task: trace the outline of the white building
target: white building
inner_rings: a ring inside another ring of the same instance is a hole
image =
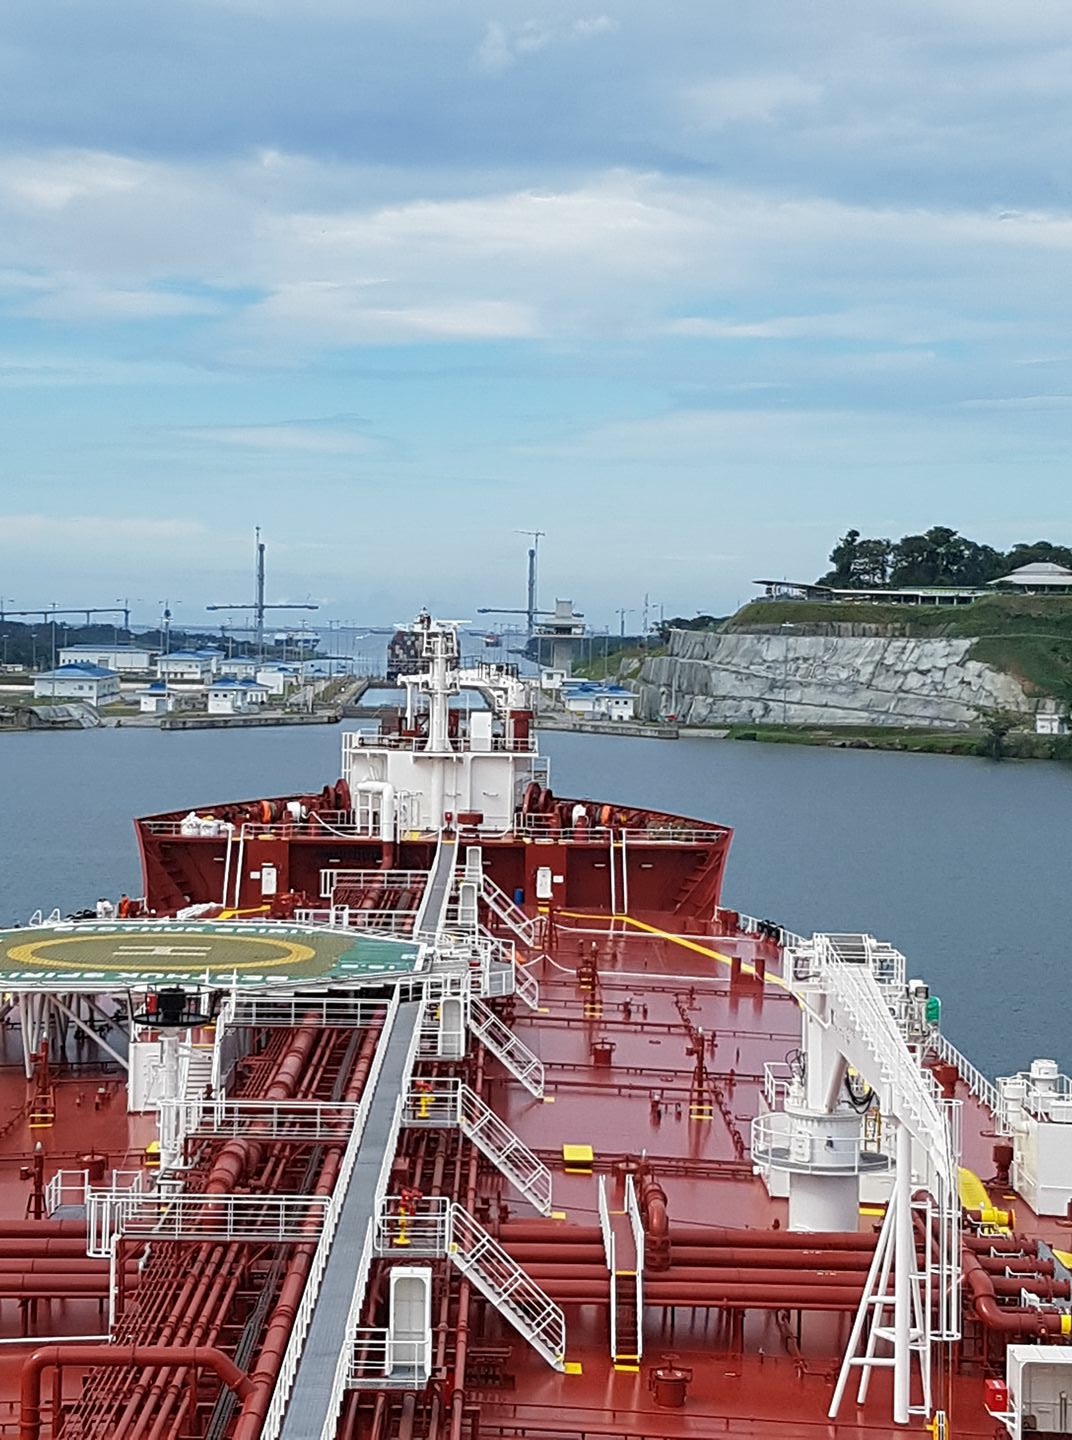
[[[257,671],[256,679],[261,685],[265,686],[269,694],[276,698],[285,695],[287,691],[297,685],[300,679],[298,671],[295,666],[280,664],[264,666]]]
[[[1000,587],[1028,594],[1072,594],[1072,570],[1053,562],[1037,561],[1022,566],[1005,576],[990,582],[990,587]]]
[[[1051,700],[1041,702],[1036,712],[1035,721],[1035,729],[1037,734],[1058,736],[1072,733],[1068,716],[1060,710],[1056,701]]]
[[[171,682],[205,684],[216,673],[213,653],[202,651],[177,651],[158,656],[156,662],[157,676],[163,680]]]
[[[208,689],[208,714],[243,714],[266,702],[268,697],[267,687],[252,679],[241,679],[231,676],[221,676]]]
[[[139,705],[140,713],[157,715],[168,713],[175,708],[176,695],[168,690],[166,681],[154,681],[145,689],[138,692]]]
[[[541,669],[539,683],[541,691],[555,694],[561,690],[568,677],[565,670],[546,667]]]
[[[219,674],[238,678],[255,678],[260,662],[254,657],[239,656],[220,661]]]
[[[567,711],[580,717],[620,721],[632,719],[634,715],[636,696],[633,692],[615,684],[602,684],[595,682],[572,682],[563,687],[563,704]]]
[[[34,699],[61,700],[78,699],[96,706],[106,705],[120,697],[120,683],[118,674],[110,669],[89,663],[64,664],[54,670],[41,673],[34,678]]]
[[[60,647],[59,662],[61,666],[72,664],[89,664],[112,670],[122,675],[149,672],[156,651],[146,646],[134,644],[79,643]]]

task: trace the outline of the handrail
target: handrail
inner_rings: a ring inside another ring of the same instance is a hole
[[[289,1399],[319,1294],[342,1208],[356,1162],[376,1087],[385,1059],[389,1038],[396,1022],[401,996],[396,987],[388,1004],[378,1043],[364,1085],[351,1132],[342,1159],[311,1265],[309,1274],[294,1320],[262,1431],[262,1440],[278,1440]],[[331,1430],[333,1436],[338,1412],[336,1408]]]

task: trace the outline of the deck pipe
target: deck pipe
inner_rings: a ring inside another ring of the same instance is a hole
[[[20,1388],[19,1440],[40,1440],[41,1418],[41,1381],[44,1370],[54,1366],[61,1369],[64,1365],[116,1367],[176,1365],[208,1369],[214,1372],[225,1386],[241,1397],[248,1395],[252,1387],[249,1377],[223,1352],[212,1346],[120,1346],[109,1343],[97,1344],[68,1343],[44,1346],[27,1357],[22,1366]]]
[[[969,1250],[963,1254],[963,1277],[970,1294],[975,1312],[986,1328],[999,1333],[1041,1337],[1068,1335],[1070,1322],[1067,1311],[1053,1310],[1049,1311],[1030,1308],[998,1305],[995,1279],[983,1269],[978,1257]]]
[[[765,1230],[703,1225],[681,1225],[674,1223],[669,1234],[673,1245],[697,1245],[706,1247],[761,1248],[806,1252],[818,1250],[855,1251],[874,1251],[876,1240],[872,1232],[796,1232],[785,1230]],[[496,1237],[504,1247],[512,1249],[515,1243],[544,1243],[558,1247],[582,1243],[602,1245],[602,1233],[599,1226],[576,1226],[546,1221],[508,1221],[499,1226]]]
[[[242,1410],[233,1434],[233,1440],[258,1440],[286,1350],[294,1320],[304,1291],[316,1246],[316,1239],[294,1246],[286,1274],[266,1327],[252,1377],[252,1389],[244,1399]],[[382,1031],[379,1027],[366,1032],[344,1095],[346,1103],[358,1100],[364,1088]],[[318,1195],[331,1195],[339,1172],[344,1146],[336,1144],[327,1150],[314,1193]]]

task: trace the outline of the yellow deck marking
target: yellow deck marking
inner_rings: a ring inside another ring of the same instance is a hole
[[[668,942],[715,960],[732,968],[734,962],[733,958],[709,947],[638,920],[630,916],[616,914],[610,917],[610,921],[629,925]],[[589,920],[606,918],[599,916],[587,915],[581,912],[560,911],[563,917]],[[780,976],[767,973],[765,977],[767,983],[787,988],[786,981]],[[742,960],[740,967],[742,971],[758,978],[757,972],[754,966]]]
[[[168,954],[155,957],[167,960],[167,970],[187,970],[193,973],[252,969],[259,970],[303,963],[315,958],[317,952],[310,947],[282,939],[227,935],[227,941],[238,940],[241,945],[270,946],[285,953],[275,959],[239,961],[231,960],[213,962],[205,955],[205,945],[182,945],[183,938],[194,942],[205,938],[204,932],[160,936],[161,944],[155,948],[149,942],[156,937],[156,932],[144,932],[147,944],[138,948],[134,936],[100,936],[102,940],[118,941],[150,953],[131,955],[130,962],[112,963],[84,957],[77,962],[67,961],[40,953],[61,946],[77,945],[85,946],[89,937],[83,935],[36,941],[14,947],[8,953],[8,959],[16,963],[63,970],[70,969],[129,974],[148,968],[135,962],[153,960],[152,949],[167,950]],[[180,958],[182,949],[198,951],[197,957],[185,961]]]
[[[583,1373],[583,1367],[581,1363],[577,1362],[564,1362],[564,1373],[568,1375],[579,1375]]]
[[[550,1213],[550,1219],[558,1221],[565,1221],[567,1217],[567,1212],[555,1210]]]
[[[620,1363],[616,1361],[613,1366],[614,1370],[619,1373],[639,1373],[639,1365],[634,1363]]]

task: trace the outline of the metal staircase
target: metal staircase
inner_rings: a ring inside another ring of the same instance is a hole
[[[499,1018],[494,1012],[475,996],[469,996],[468,1007],[470,1029],[515,1078],[536,1098],[543,1098],[545,1085],[544,1068],[539,1058]]]
[[[482,873],[480,878],[481,894],[491,912],[527,947],[532,949],[542,943],[545,922],[542,916],[531,917],[487,875]]]
[[[403,1197],[386,1197],[377,1219],[374,1248],[379,1255],[394,1259],[445,1256],[554,1370],[565,1372],[565,1319],[562,1311],[495,1240],[460,1206],[442,1197],[407,1203]]]
[[[894,1421],[907,1424],[911,1414],[932,1414],[931,1359],[932,1343],[960,1338],[960,1208],[956,1182],[955,1121],[940,1099],[935,1082],[907,1041],[904,956],[867,936],[819,936],[787,954],[787,980],[809,1018],[827,1029],[848,1064],[865,1077],[874,1091],[882,1114],[896,1123],[897,1150],[894,1187],[843,1361],[828,1416],[835,1419],[852,1369],[861,1370],[858,1398],[862,1403],[874,1368],[891,1367],[894,1374]],[[920,1403],[911,1404],[911,1364],[917,1361],[922,1393]],[[916,1216],[923,1220],[922,1258],[917,1249]],[[914,1198],[921,1188],[926,1198]]]
[[[456,1126],[531,1204],[545,1216],[551,1208],[551,1173],[526,1145],[472,1089],[459,1080],[438,1078],[414,1080],[406,1098],[402,1124],[411,1127]]]

